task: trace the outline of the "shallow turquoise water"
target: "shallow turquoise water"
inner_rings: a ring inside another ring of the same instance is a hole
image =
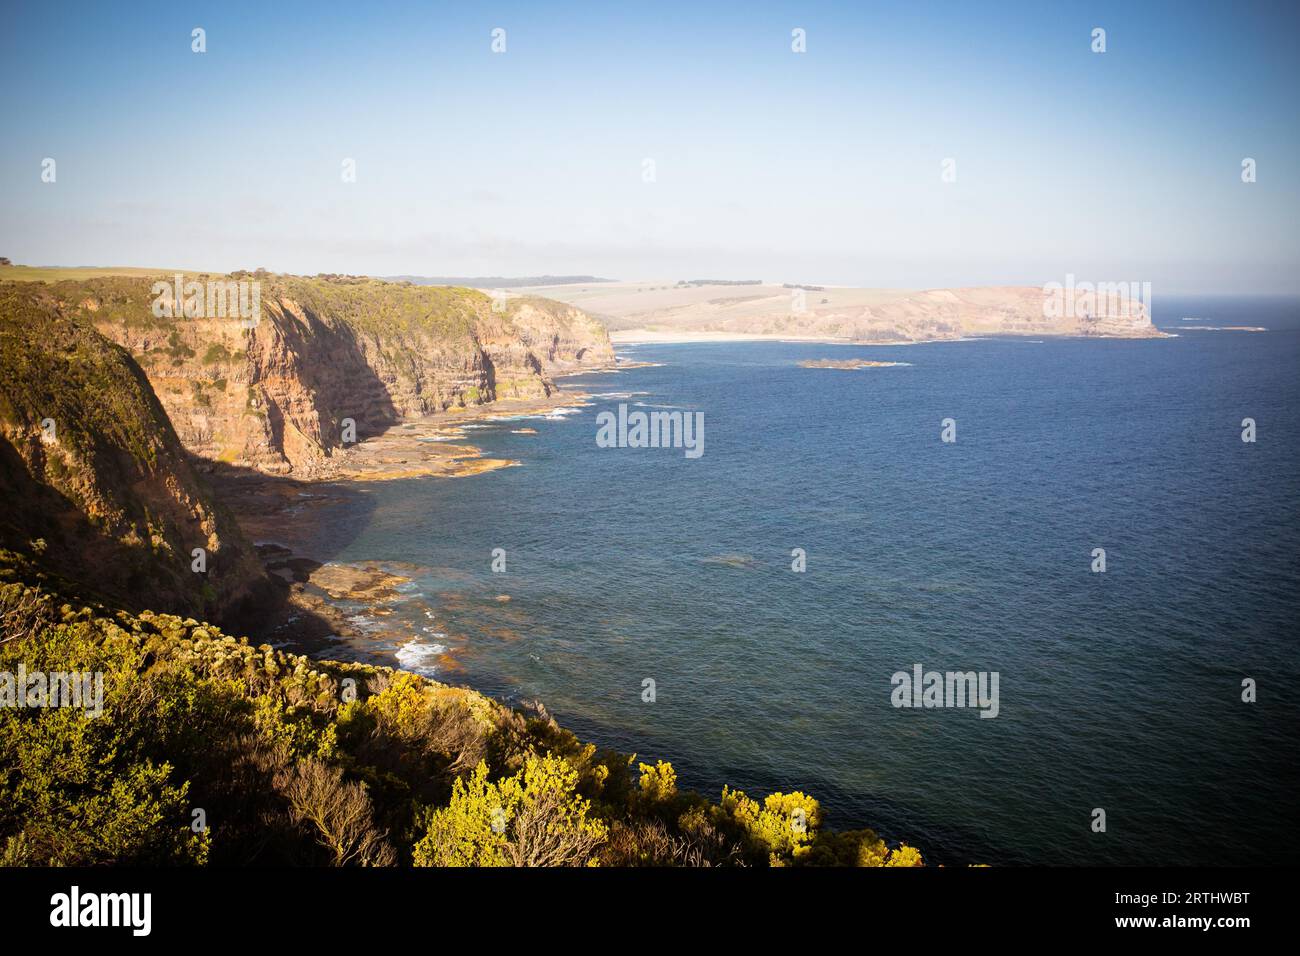
[[[417,567],[400,611],[420,638],[401,652],[406,665],[436,674],[436,649],[456,646],[464,669],[440,675],[508,699],[539,697],[564,724],[598,743],[673,761],[684,784],[715,794],[725,782],[755,793],[802,787],[820,798],[835,826],[871,826],[920,846],[931,861],[1067,863],[1237,863],[1298,861],[1290,814],[1297,780],[1300,463],[1300,323],[1295,302],[1171,302],[1156,322],[1177,327],[1179,314],[1205,316],[1213,324],[1267,324],[1270,333],[1192,332],[1160,341],[991,340],[890,348],[758,343],[634,347],[627,354],[663,365],[565,381],[598,394],[595,404],[557,420],[526,421],[539,435],[517,435],[508,421],[471,433],[488,454],[520,459],[523,466],[468,479],[391,482],[366,488],[367,507],[327,528],[336,560],[401,561]],[[599,449],[595,415],[623,401],[705,413],[705,454],[695,461],[672,449]],[[926,669],[999,672],[999,716],[982,720],[973,709],[899,709],[891,705],[891,675],[919,663]],[[846,371],[798,368],[799,359],[853,357],[909,362],[907,367]],[[1240,702],[1242,678],[1258,681],[1259,702]],[[957,443],[940,442],[940,421],[957,420]],[[1258,442],[1242,443],[1240,421],[1257,420]],[[1095,807],[1107,810],[1107,833],[1089,830]],[[807,549],[807,572],[791,572],[794,547]],[[506,572],[491,572],[493,548],[506,549]],[[1107,550],[1107,572],[1090,571],[1096,547]],[[655,680],[656,702],[642,702],[644,679]]]

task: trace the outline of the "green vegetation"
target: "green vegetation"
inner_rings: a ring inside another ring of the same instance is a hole
[[[472,336],[475,323],[490,311],[491,299],[483,293],[464,288],[420,287],[361,277],[305,278],[293,276],[275,276],[263,281],[262,304],[281,296],[294,302],[323,320],[332,323],[343,322],[360,332],[393,336],[416,333],[451,339],[464,339]]]
[[[557,866],[596,865],[595,852],[608,837],[608,825],[591,814],[591,802],[579,794],[579,772],[560,755],[528,755],[524,769],[496,782],[490,781],[487,763],[481,760],[470,777],[455,780],[450,805],[433,812],[425,835],[415,844],[413,856],[416,866]]]
[[[130,356],[60,305],[52,288],[36,283],[0,283],[0,492],[11,505],[0,514],[0,546],[35,557],[30,541],[40,538],[50,545],[38,558],[44,566],[137,608],[146,600],[155,607],[216,615],[260,582],[261,572],[231,519],[213,500],[193,468],[145,375]],[[191,552],[196,546],[207,550],[208,579],[191,571]],[[203,389],[193,389],[194,401],[210,401]]]
[[[481,695],[384,667],[317,661],[237,640],[196,620],[146,612],[135,615],[66,600],[56,585],[37,576],[11,555],[0,554],[0,617],[7,640],[0,645],[0,672],[101,671],[104,675],[104,712],[93,718],[74,708],[0,707],[0,861],[9,864],[91,865],[112,863],[499,866],[921,865],[911,847],[890,848],[872,832],[836,833],[822,828],[818,801],[801,793],[771,794],[761,803],[727,788],[718,804],[678,789],[671,763],[633,765],[635,758],[583,744],[538,706],[515,711]]]
[[[226,348],[224,344],[215,342],[209,345],[203,356],[202,360],[203,364],[208,365],[219,363],[223,363],[231,361],[233,357],[232,353]]]
[[[233,637],[198,619],[139,609],[143,603],[202,617],[249,597],[267,581],[235,527],[198,478],[147,379],[128,353],[99,334],[92,324],[108,321],[146,329],[138,338],[163,338],[147,306],[148,280],[109,277],[74,284],[0,281],[0,492],[10,507],[0,514],[0,863],[17,865],[224,864],[527,866],[920,865],[916,850],[889,847],[871,831],[836,833],[824,828],[818,801],[802,793],[772,794],[760,801],[725,787],[718,802],[678,788],[674,767],[587,745],[555,723],[540,703],[517,711],[476,693],[384,667],[311,660]],[[280,295],[364,335],[380,331],[403,350],[405,333],[473,336],[491,302],[472,290],[410,287],[348,277],[309,280],[267,275],[263,306]],[[20,668],[29,673],[95,672],[102,675],[102,712],[92,717],[79,708],[22,706],[14,695]],[[173,320],[161,320],[173,362],[195,356]],[[246,413],[265,417],[265,397],[249,383]],[[196,544],[207,550],[207,573],[193,572],[188,558]],[[213,400],[202,382],[190,379],[188,394],[200,406]],[[222,360],[209,347],[205,364]]]
[[[50,267],[15,265],[7,268],[3,275],[4,281],[17,281],[53,283],[63,281],[82,282],[86,280],[117,277],[168,279],[178,272],[193,274],[193,270],[140,268],[134,267]]]
[[[105,445],[126,449],[142,466],[153,467],[165,441],[148,412],[160,409],[148,383],[125,351],[108,343],[92,329],[53,310],[50,293],[42,286],[4,283],[0,285],[0,361],[5,373],[0,379],[0,423],[34,428],[47,417],[55,421],[59,443],[69,455],[92,456]]]
[[[46,288],[65,308],[69,316],[91,323],[117,325],[129,330],[159,330],[173,326],[175,320],[153,316],[153,286],[156,281],[170,281],[170,276],[154,275],[150,277],[105,276],[89,278],[69,277],[60,281],[52,280]],[[179,341],[170,341],[169,346],[173,351],[179,346]],[[7,270],[4,278],[13,278]],[[174,358],[178,354],[171,351]]]
[[[165,352],[173,358],[173,364],[182,364],[184,360],[194,357],[195,352],[180,340],[179,332],[174,329],[169,333],[168,340],[168,348]]]
[[[482,292],[460,287],[415,286],[365,277],[339,276],[302,277],[240,270],[226,275],[181,270],[93,268],[85,269],[38,268],[11,265],[0,277],[3,281],[34,285],[38,283],[67,305],[72,315],[98,323],[117,324],[129,329],[164,329],[185,319],[159,318],[152,314],[154,281],[171,281],[178,270],[189,281],[256,279],[262,283],[261,300],[264,309],[281,296],[298,304],[328,324],[344,322],[356,330],[375,334],[419,333],[456,338],[471,336],[475,321],[490,313],[491,299]]]

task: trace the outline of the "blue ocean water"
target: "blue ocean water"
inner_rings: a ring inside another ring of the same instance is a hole
[[[539,697],[562,723],[596,743],[674,762],[681,783],[716,796],[725,782],[753,794],[800,788],[818,797],[835,827],[869,826],[920,847],[928,861],[1055,864],[1250,864],[1300,861],[1293,819],[1300,709],[1300,305],[1291,299],[1160,301],[1155,321],[1180,336],[1164,340],[994,339],[901,347],[752,343],[635,346],[623,353],[655,366],[565,380],[596,395],[592,405],[555,420],[498,423],[471,433],[488,455],[519,459],[524,465],[467,479],[398,481],[367,486],[367,507],[333,528],[333,560],[405,562],[412,599],[399,607],[428,636],[404,650],[403,662],[509,700]],[[597,448],[596,413],[623,404],[704,412],[706,453],[692,461],[679,450]],[[998,672],[999,715],[985,720],[974,709],[901,709],[891,705],[891,676],[919,664],[926,670]],[[857,357],[911,364],[846,372],[798,367],[800,359]],[[1268,333],[1188,331],[1187,324],[1268,326]],[[439,670],[439,648],[455,648],[456,671]],[[957,442],[940,441],[942,419],[956,419]],[[1241,701],[1243,678],[1257,681],[1258,702]],[[806,572],[791,571],[791,549],[806,549]],[[1106,833],[1091,831],[1094,807],[1106,810]],[[1242,421],[1257,421],[1257,442],[1242,442]],[[494,548],[506,550],[506,572],[491,571]],[[1094,548],[1106,549],[1106,572],[1092,572]],[[656,701],[642,701],[643,680],[655,681]]]

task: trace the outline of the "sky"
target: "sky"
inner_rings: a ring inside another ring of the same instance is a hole
[[[832,285],[927,287],[1083,281],[1150,281],[1156,292],[1300,293],[1300,53],[1300,3],[1181,2],[617,3],[17,3],[6,0],[0,42],[0,254],[18,263],[430,275],[588,274],[625,279],[751,278]],[[192,52],[194,28],[205,30],[206,53]],[[1254,159],[1256,181],[1242,182],[1242,161]],[[793,30],[804,30],[807,52],[793,52]],[[1105,29],[1105,53],[1093,52],[1095,28]],[[55,181],[43,182],[44,160],[54,159]],[[495,29],[504,30],[505,51],[492,51]],[[353,160],[356,181],[344,182],[344,160]]]

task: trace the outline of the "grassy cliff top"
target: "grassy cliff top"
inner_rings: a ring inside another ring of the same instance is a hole
[[[71,313],[97,323],[112,323],[140,329],[166,329],[179,320],[153,316],[154,282],[172,282],[178,273],[189,283],[259,281],[262,308],[275,308],[279,300],[298,305],[326,323],[343,322],[356,330],[377,335],[420,334],[459,339],[472,333],[476,323],[496,317],[490,295],[468,287],[422,285],[362,276],[323,274],[312,277],[273,273],[240,271],[229,273],[123,267],[52,267],[0,266],[0,282],[41,284],[66,305]],[[531,294],[510,297],[502,317],[513,318],[523,309],[532,308],[567,326],[582,312],[573,305]],[[599,327],[592,319],[581,324]]]
[[[73,267],[10,265],[12,266],[0,266],[0,281],[52,282],[67,281],[80,281],[96,278],[119,277],[130,277],[134,278],[171,276],[179,272],[187,272],[187,270],[128,267],[103,267],[95,266]],[[189,274],[198,274],[189,269]]]
[[[263,280],[261,295],[264,303],[273,298],[282,298],[295,302],[324,319],[345,322],[356,329],[377,334],[419,333],[458,337],[468,334],[476,321],[488,315],[492,301],[486,294],[468,288],[417,286],[364,277],[318,277],[274,276]]]
[[[331,275],[311,277],[240,271],[228,273],[121,268],[49,268],[12,266],[0,267],[0,283],[38,283],[78,316],[99,323],[117,323],[133,328],[168,328],[181,319],[153,315],[154,282],[172,282],[178,273],[186,283],[259,281],[262,308],[272,307],[282,299],[302,307],[327,323],[344,322],[357,330],[378,335],[418,333],[456,338],[470,334],[475,322],[490,314],[492,301],[486,294],[469,288],[421,286],[366,277]]]

